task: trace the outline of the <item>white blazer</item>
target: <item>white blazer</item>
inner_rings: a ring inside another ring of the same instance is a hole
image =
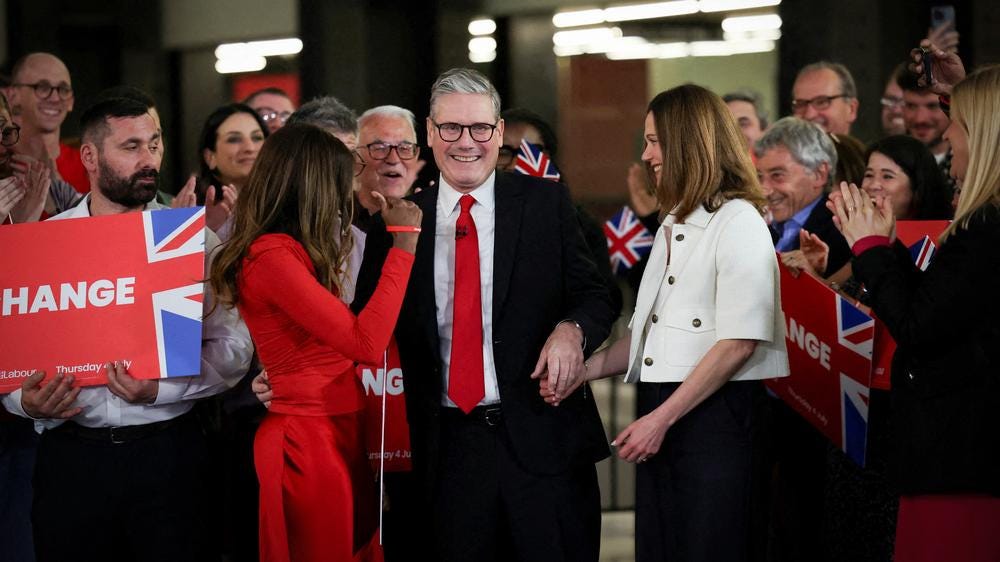
[[[630,358],[625,382],[682,382],[708,350],[718,341],[724,339],[751,339],[759,342],[753,355],[734,375],[731,380],[755,380],[788,376],[784,317],[781,309],[778,263],[768,228],[760,214],[751,204],[740,198],[726,202],[712,214],[700,206],[688,216],[683,224],[676,224],[674,215],[668,215],[656,233],[649,260],[638,292],[635,312],[629,325],[631,332]],[[668,251],[667,235],[671,238]]]

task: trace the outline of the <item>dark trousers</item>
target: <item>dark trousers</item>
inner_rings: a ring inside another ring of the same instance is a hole
[[[542,562],[597,562],[599,554],[600,532],[600,497],[595,466],[590,463],[563,474],[544,476],[529,473],[517,462],[502,422],[493,427],[473,416],[466,416],[456,409],[444,409],[442,413],[441,448],[433,510],[437,556],[432,559],[447,562],[537,561]]]
[[[403,562],[412,561],[416,562],[426,560],[426,553],[416,546],[426,540],[415,523],[429,514],[420,512],[418,500],[418,483],[412,472],[408,471],[386,472],[383,481],[388,505],[383,514],[382,533],[382,540],[385,562]]]
[[[39,435],[35,431],[31,420],[11,417],[0,420],[0,560],[15,562],[33,562],[34,556],[31,522],[32,478]]]
[[[204,473],[206,450],[204,437],[194,416],[188,415],[179,422],[153,434],[120,444],[83,438],[59,428],[44,433],[39,446],[35,476],[34,531],[38,562],[94,561],[163,562],[201,561],[206,559],[207,535],[217,531],[220,522],[209,521],[202,503],[206,496]]]
[[[741,562],[751,559],[751,533],[755,527],[753,520],[765,517],[765,513],[755,512],[753,499],[759,480],[757,456],[758,423],[764,399],[763,386],[759,381],[729,382],[685,415],[668,430],[659,452],[636,467],[636,562]],[[680,383],[640,383],[638,393],[638,415],[645,415],[665,401],[678,387]]]

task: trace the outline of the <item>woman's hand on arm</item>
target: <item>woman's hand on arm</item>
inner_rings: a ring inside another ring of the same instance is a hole
[[[715,392],[733,376],[753,354],[758,342],[754,340],[725,339],[717,342],[710,348],[675,392],[655,410],[633,422],[616,437],[611,446],[618,446],[618,456],[628,462],[642,462],[659,451],[666,433],[671,426]]]

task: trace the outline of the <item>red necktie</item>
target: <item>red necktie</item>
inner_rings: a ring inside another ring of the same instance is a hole
[[[477,230],[469,209],[476,201],[471,195],[465,194],[460,199],[461,212],[456,222],[455,278],[453,308],[452,341],[449,374],[448,397],[467,414],[481,401],[485,394],[483,356],[483,338],[481,288],[478,239]]]

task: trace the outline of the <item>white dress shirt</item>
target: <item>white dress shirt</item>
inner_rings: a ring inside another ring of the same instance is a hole
[[[629,325],[632,331],[629,366],[625,382],[682,382],[716,342],[725,339],[745,339],[758,341],[754,353],[729,380],[755,380],[788,376],[788,363],[785,342],[784,317],[781,308],[778,264],[768,228],[760,214],[749,202],[739,199],[724,202],[719,209],[711,213],[699,206],[681,223],[675,223],[674,215],[668,215],[656,233],[649,260],[638,291],[635,313]]]
[[[91,386],[82,388],[73,406],[82,407],[82,411],[71,420],[86,427],[107,427],[145,424],[172,419],[190,411],[196,399],[211,396],[234,386],[249,368],[254,349],[248,331],[236,309],[219,306],[212,314],[203,319],[201,375],[169,379],[160,379],[157,397],[152,405],[131,404],[111,393],[106,386]],[[89,194],[76,206],[50,219],[55,220],[90,217]],[[21,389],[2,397],[3,404],[11,412],[28,418],[21,405]],[[210,256],[220,241],[212,231],[206,227],[206,256]],[[64,420],[42,419],[35,422],[36,430],[52,429],[61,424]],[[210,311],[214,298],[206,282],[203,310]],[[169,208],[152,201],[144,209],[151,210]],[[206,259],[206,278],[208,274],[209,259]]]
[[[452,339],[455,272],[455,238],[456,222],[461,211],[459,201],[463,194],[453,188],[441,176],[437,204],[434,253],[434,285],[436,312],[442,364],[443,387],[442,406],[457,407],[447,395]],[[484,183],[469,193],[476,200],[470,210],[478,236],[482,310],[484,379],[485,396],[479,404],[492,404],[500,401],[492,345],[492,318],[495,219],[495,171]]]

